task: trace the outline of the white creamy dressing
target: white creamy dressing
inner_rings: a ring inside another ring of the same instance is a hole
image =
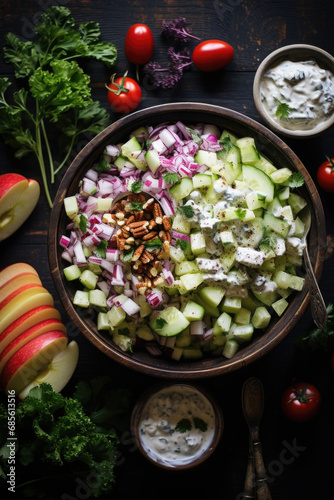
[[[161,390],[155,394],[148,400],[143,409],[139,426],[139,435],[142,446],[150,458],[157,462],[171,467],[190,463],[198,458],[209,449],[214,437],[216,422],[215,411],[209,400],[195,388],[185,385],[175,385]],[[182,419],[187,419],[191,424],[191,429],[185,432],[181,432],[175,429],[177,425]],[[201,430],[195,426],[194,420],[199,419],[206,424],[207,430]]]
[[[292,130],[306,130],[313,129],[328,119],[334,111],[334,75],[328,70],[322,68],[313,60],[295,62],[286,60],[268,70],[264,76],[260,86],[261,98],[263,104],[268,114],[284,128]],[[283,118],[276,117],[276,112],[279,102],[286,103],[292,110],[287,117]]]

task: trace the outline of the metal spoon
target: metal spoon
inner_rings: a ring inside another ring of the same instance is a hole
[[[306,244],[303,253],[304,260],[306,268],[306,275],[309,288],[310,302],[312,315],[314,322],[319,329],[325,329],[327,318],[327,313],[326,306],[316,279],[310,259],[307,244]],[[304,224],[304,234],[302,238],[302,242],[307,243],[307,238],[311,225],[311,212],[307,206],[299,213],[299,217]]]
[[[257,378],[251,377],[244,383],[242,391],[242,406],[245,419],[249,428],[252,454],[253,455],[256,479],[256,496],[258,500],[271,500],[271,496],[267,482],[267,478],[262,453],[262,446],[259,437],[259,425],[262,417],[264,405],[264,396],[262,382]],[[251,496],[246,494],[245,498],[252,498]]]

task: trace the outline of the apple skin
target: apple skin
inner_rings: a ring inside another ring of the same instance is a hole
[[[14,339],[4,348],[2,348],[2,343],[0,338],[0,376],[5,365],[12,355],[31,340],[35,338],[39,335],[53,331],[61,331],[66,334],[66,328],[64,324],[60,321],[55,319],[49,319],[36,324],[19,335]]]
[[[18,297],[23,295],[21,294],[27,291],[27,290],[39,288],[43,288],[42,284],[34,283],[29,283],[31,284],[26,284],[19,288],[13,291],[6,296],[3,293],[2,297],[0,295],[0,311],[1,310],[12,301]],[[2,300],[1,299],[3,297],[4,297]]]
[[[16,173],[8,173],[0,175],[0,241],[7,239],[10,236],[23,224],[33,211],[40,197],[40,187],[37,181],[33,179],[28,179]]]
[[[58,310],[54,306],[46,305],[42,305],[34,308],[21,315],[21,316],[13,321],[0,335],[0,352],[7,347],[7,345],[19,335],[28,329],[41,322],[50,319],[61,321],[61,316]]]
[[[30,273],[32,273],[38,276],[38,274],[36,270],[30,265],[26,263],[20,262],[19,262],[7,266],[1,270],[0,271],[0,288],[1,288],[7,284],[10,280],[16,277],[21,274]]]
[[[32,388],[42,383],[46,383],[50,384],[55,392],[60,392],[70,380],[77,366],[79,355],[79,348],[76,341],[72,340],[67,346],[67,347],[54,357],[46,368],[39,373],[38,376],[17,396],[20,400],[24,399]]]
[[[29,289],[22,293],[18,298],[20,300],[16,301],[17,297],[1,310],[0,321],[0,336],[6,328],[17,319],[17,314],[23,314],[36,307],[46,305],[50,306],[54,306],[54,301],[52,295],[43,287],[38,287]]]
[[[6,393],[14,390],[17,395],[34,380],[39,372],[50,363],[50,361],[66,347],[68,342],[67,335],[60,331],[52,331],[40,335],[23,346],[14,354],[10,358],[7,362],[1,374],[1,386]]]

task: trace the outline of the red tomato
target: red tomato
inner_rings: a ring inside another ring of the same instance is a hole
[[[194,50],[192,56],[194,64],[200,71],[207,72],[211,72],[219,70],[226,66],[232,59],[234,55],[234,49],[228,43],[218,40],[209,40],[201,42]]]
[[[153,52],[154,42],[153,35],[150,29],[146,25],[142,24],[135,24],[130,27],[126,35],[125,42],[125,53],[126,57],[129,62],[134,64],[141,65],[147,63],[151,57]]]
[[[286,417],[295,422],[306,422],[315,416],[319,409],[321,401],[321,397],[317,388],[313,384],[300,383],[296,383],[285,390],[282,396],[281,404],[282,410]]]
[[[329,192],[333,193],[334,191],[334,158],[329,158],[323,163],[322,163],[318,169],[317,174],[317,180],[321,188],[326,191]]]
[[[125,114],[134,111],[138,106],[141,101],[142,96],[142,92],[140,87],[136,81],[131,78],[127,77],[127,72],[121,77],[114,79],[114,74],[111,79],[111,84],[107,86],[108,92],[107,96],[108,102],[112,110],[116,112]]]

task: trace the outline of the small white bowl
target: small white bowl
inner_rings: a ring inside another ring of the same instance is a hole
[[[330,117],[313,128],[308,130],[296,129],[292,130],[287,128],[282,125],[269,114],[263,104],[261,97],[261,84],[264,74],[272,67],[285,60],[296,61],[304,61],[312,59],[316,61],[319,66],[330,71],[334,74],[334,57],[326,51],[315,46],[304,44],[295,44],[282,47],[269,54],[260,64],[255,75],[253,86],[253,95],[256,107],[261,117],[268,126],[276,133],[293,138],[309,138],[317,136],[330,128],[334,123],[334,111]]]

